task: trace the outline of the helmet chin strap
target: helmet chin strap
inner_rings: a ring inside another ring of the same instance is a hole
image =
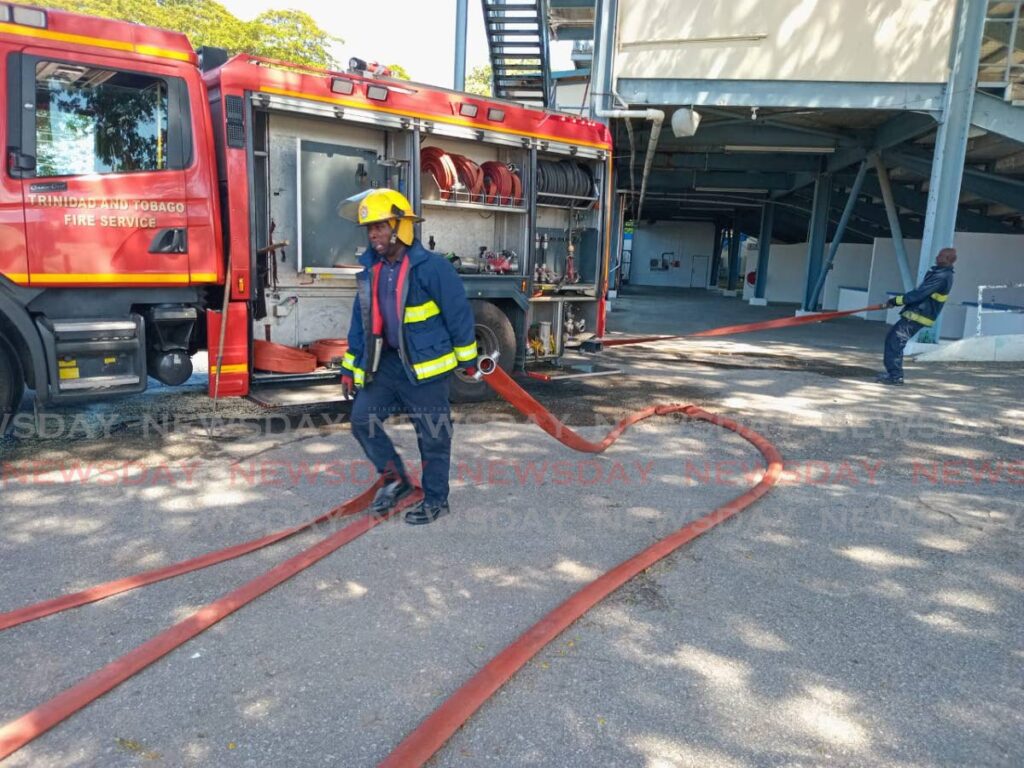
[[[395,245],[398,240],[397,234],[398,224],[391,224],[391,231],[390,244]]]

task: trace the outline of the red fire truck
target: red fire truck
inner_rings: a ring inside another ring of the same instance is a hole
[[[329,360],[302,375],[259,363],[259,349],[269,342],[295,348],[346,336],[353,300],[357,259],[366,245],[365,232],[337,214],[340,201],[369,187],[390,186],[405,193],[425,220],[418,233],[423,242],[458,266],[475,309],[481,352],[496,353],[505,369],[549,363],[588,332],[602,333],[609,227],[610,136],[605,126],[577,117],[375,75],[358,62],[347,73],[318,70],[209,49],[194,51],[184,35],[117,21],[0,3],[0,142],[6,151],[0,179],[0,405],[5,413],[18,405],[27,386],[40,405],[142,392],[149,377],[176,386],[193,376],[192,357],[207,350],[211,395],[240,396],[266,382],[298,385],[339,375]],[[459,399],[483,398],[488,387],[461,377],[452,387]]]

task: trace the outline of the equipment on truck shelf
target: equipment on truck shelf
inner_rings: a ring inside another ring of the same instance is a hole
[[[309,352],[315,356],[320,365],[334,367],[340,367],[343,358],[348,349],[348,343],[347,339],[322,339],[314,342],[309,346]]]
[[[291,374],[312,373],[317,367],[317,359],[315,355],[296,348],[276,343],[260,340],[254,340],[254,369],[262,371],[283,374]]]
[[[423,173],[433,179],[438,189],[440,199],[453,202],[506,206],[521,206],[523,202],[520,169],[513,164],[489,161],[479,164],[464,155],[448,152],[438,147],[428,146],[421,149],[420,154]]]
[[[586,326],[586,321],[580,314],[572,302],[565,304],[564,331],[564,341],[567,342],[575,339],[580,335],[585,332]]]
[[[518,258],[516,253],[510,250],[504,249],[497,253],[484,247],[481,247],[481,256],[487,272],[498,274],[509,274],[518,270]]]
[[[538,203],[558,206],[581,205],[588,205],[596,199],[594,182],[588,169],[579,162],[567,159],[556,162],[540,159],[537,164],[537,181]]]

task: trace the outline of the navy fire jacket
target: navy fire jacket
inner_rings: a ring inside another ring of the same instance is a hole
[[[399,352],[409,378],[415,385],[432,380],[460,366],[465,367],[475,364],[478,355],[475,334],[474,315],[463,284],[453,266],[442,257],[425,249],[417,238],[407,250],[396,284],[396,302],[401,323]],[[377,300],[381,260],[372,248],[368,248],[359,261],[365,267],[357,276],[357,291],[348,337],[349,347],[341,366],[353,375],[356,386],[363,386],[371,380],[377,369],[383,344],[383,320]]]
[[[942,267],[935,265],[928,271],[920,286],[909,292],[895,297],[896,305],[905,307],[901,313],[903,317],[929,327],[933,325],[948,298],[953,282],[954,271],[952,267]]]

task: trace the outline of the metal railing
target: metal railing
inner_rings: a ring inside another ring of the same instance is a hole
[[[979,65],[978,88],[996,92],[1005,100],[1024,105],[1024,0],[989,0]]]
[[[1014,317],[1024,315],[1024,283],[998,285],[978,285],[976,336],[1008,334],[1024,333],[1024,318],[1014,322]]]

